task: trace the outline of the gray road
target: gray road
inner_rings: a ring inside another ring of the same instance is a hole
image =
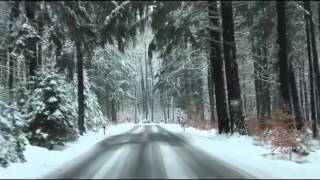
[[[176,134],[170,132],[160,126],[141,126],[137,125],[127,133],[110,137],[95,145],[92,150],[57,169],[43,178],[50,179],[99,179],[103,178],[132,179],[144,179],[159,178],[163,179],[172,178],[183,178],[220,179],[250,179],[255,178],[222,161],[193,146],[183,136]]]

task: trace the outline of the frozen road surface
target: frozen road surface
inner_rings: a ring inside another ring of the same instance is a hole
[[[94,146],[94,148],[86,153],[48,174],[42,178],[53,179],[105,179],[109,178],[116,179],[141,179],[162,178],[160,179],[176,178],[227,179],[253,179],[254,177],[244,172],[233,166],[222,161],[223,157],[216,158],[211,156],[190,144],[184,136],[170,132],[159,125],[137,125],[129,131],[123,134],[109,137]]]

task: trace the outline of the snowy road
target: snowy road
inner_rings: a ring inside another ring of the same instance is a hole
[[[216,178],[233,179],[248,179],[255,178],[218,159],[213,157],[191,145],[185,137],[178,134],[174,134],[168,131],[159,125],[137,125],[128,132],[123,134],[110,137],[100,142],[91,150],[84,155],[64,165],[59,169],[42,178],[55,179],[88,179],[117,178],[134,179],[167,178],[191,178],[212,179]]]

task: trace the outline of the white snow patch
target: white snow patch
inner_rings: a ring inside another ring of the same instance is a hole
[[[49,103],[53,103],[58,102],[58,99],[55,97],[54,96],[50,97],[47,101]]]

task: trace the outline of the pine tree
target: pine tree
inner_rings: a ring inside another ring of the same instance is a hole
[[[25,150],[25,146],[27,142],[25,138],[23,131],[27,126],[26,122],[23,116],[19,112],[17,108],[16,108],[14,104],[8,105],[0,100],[0,147],[1,145],[0,154],[0,166],[7,167],[9,163],[18,162],[25,162],[25,158],[23,152]]]
[[[31,144],[51,148],[56,144],[63,144],[67,141],[71,141],[77,139],[77,132],[75,128],[76,109],[75,100],[72,95],[74,87],[70,85],[62,74],[59,74],[57,70],[53,68],[48,68],[47,71],[37,71],[34,81],[31,85],[32,89],[30,93],[30,96],[25,106],[28,112],[29,133],[28,138]]]

